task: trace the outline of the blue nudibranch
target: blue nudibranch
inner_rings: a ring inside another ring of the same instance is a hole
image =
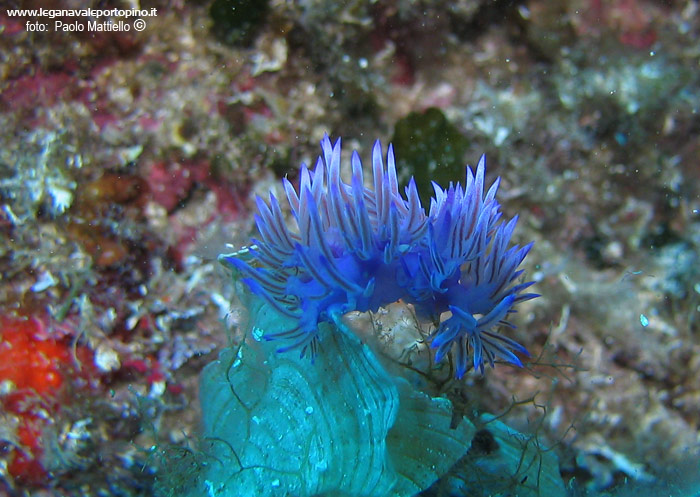
[[[539,296],[532,293],[522,293],[534,282],[516,282],[523,272],[517,269],[531,248],[532,242],[522,247],[509,244],[518,216],[506,222],[501,220],[500,206],[495,198],[500,179],[495,180],[484,196],[485,157],[481,157],[475,171],[466,167],[466,186],[451,183],[446,190],[434,183],[435,196],[431,199],[429,214],[425,215],[413,177],[405,189],[405,199],[399,192],[393,147],[389,144],[385,167],[380,140],[375,141],[372,153],[373,188],[364,187],[363,170],[358,152],[354,151],[351,158],[352,176],[350,185],[341,180],[341,139],[332,144],[327,134],[321,141],[322,154],[312,172],[302,163],[298,190],[285,178],[282,183],[298,229],[288,230],[278,199],[271,193],[268,202],[256,197],[258,213],[254,216],[261,239],[253,239],[245,260],[240,253],[220,256],[222,261],[239,271],[250,290],[264,299],[279,312],[296,320],[293,329],[265,336],[267,340],[282,339],[288,341],[278,352],[295,349],[316,354],[319,321],[338,321],[341,315],[351,311],[373,311],[400,299],[413,305],[418,316],[436,318],[447,311],[451,313],[432,334],[430,343],[438,363],[454,348],[457,378],[461,378],[472,366],[483,373],[485,360],[493,367],[496,359],[523,366],[515,352],[528,356],[527,350],[517,342],[494,331],[498,325],[514,328],[506,319],[516,304]]]

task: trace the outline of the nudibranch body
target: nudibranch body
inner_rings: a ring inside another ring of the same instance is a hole
[[[372,188],[365,187],[362,164],[356,150],[351,157],[352,177],[349,185],[341,179],[341,140],[332,143],[327,134],[321,142],[322,153],[312,172],[302,163],[298,190],[285,178],[284,189],[297,228],[288,229],[278,199],[271,193],[268,201],[256,197],[258,212],[254,218],[261,238],[253,240],[245,258],[237,254],[221,256],[221,260],[242,274],[244,283],[279,312],[294,319],[295,325],[289,330],[264,337],[269,340],[286,340],[279,352],[295,349],[315,354],[318,346],[318,323],[324,321],[338,322],[340,316],[351,311],[374,311],[400,299],[414,306],[418,316],[435,318],[449,311],[451,316],[443,320],[431,336],[431,347],[436,349],[436,361],[441,361],[453,348],[458,378],[472,367],[483,372],[485,361],[492,365],[499,359],[522,367],[517,353],[529,355],[523,346],[496,331],[497,326],[514,327],[506,320],[516,304],[538,296],[524,291],[534,282],[517,282],[523,271],[518,268],[533,244],[520,246],[509,243],[518,217],[503,222],[496,196],[499,178],[484,193],[485,157],[481,158],[475,170],[466,167],[466,185],[451,183],[445,190],[433,182],[435,194],[431,200],[428,216],[422,206],[414,179],[409,180],[403,197],[399,192],[393,147],[389,145],[385,165],[380,142],[376,140],[372,153]]]

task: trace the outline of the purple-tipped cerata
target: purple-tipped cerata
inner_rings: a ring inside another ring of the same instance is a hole
[[[316,353],[319,321],[338,321],[339,316],[350,311],[372,311],[398,300],[413,304],[419,316],[435,318],[448,311],[452,315],[442,321],[430,338],[438,362],[454,349],[457,378],[472,367],[483,372],[485,362],[500,360],[521,366],[517,353],[529,355],[525,347],[495,331],[499,326],[514,327],[506,320],[516,304],[537,297],[532,293],[523,293],[533,282],[516,282],[522,273],[518,267],[530,249],[531,243],[522,247],[509,243],[518,218],[503,222],[496,197],[498,179],[484,192],[485,158],[481,158],[475,170],[466,167],[466,185],[450,183],[446,190],[434,183],[435,194],[427,217],[421,204],[414,179],[410,180],[403,197],[399,192],[393,148],[389,146],[385,165],[380,142],[376,140],[372,153],[372,188],[366,188],[359,156],[355,150],[351,159],[352,175],[350,185],[341,180],[341,139],[333,145],[326,134],[321,142],[322,152],[312,173],[302,163],[298,190],[285,178],[282,183],[297,227],[288,229],[277,198],[271,193],[268,201],[256,198],[258,212],[255,219],[261,238],[253,240],[245,258],[240,253],[221,256],[221,260],[239,271],[251,291],[264,299],[279,312],[294,319],[296,327],[264,338],[286,340],[279,351],[294,349]]]

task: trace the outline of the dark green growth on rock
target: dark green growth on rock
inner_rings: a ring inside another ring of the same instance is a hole
[[[443,185],[464,179],[467,152],[469,148],[468,141],[453,124],[449,122],[440,109],[432,107],[421,113],[413,112],[398,121],[395,126],[394,134],[391,140],[396,150],[402,151],[397,158],[397,166],[403,185],[412,176],[414,177],[424,206],[428,207],[433,192],[431,180]]]
[[[209,11],[212,22],[212,34],[220,41],[228,45],[248,47],[252,44],[260,28],[265,21],[269,5],[269,0],[214,0]]]

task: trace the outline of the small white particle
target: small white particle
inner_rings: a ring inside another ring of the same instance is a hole
[[[100,371],[105,372],[115,371],[121,367],[119,356],[109,345],[104,343],[97,346],[95,353],[94,363]]]
[[[154,381],[151,386],[149,393],[149,397],[154,398],[160,397],[164,394],[166,387],[166,381]]]
[[[46,271],[41,273],[38,279],[30,289],[34,292],[42,292],[47,289],[56,285],[57,281],[49,271]]]
[[[508,136],[509,132],[508,128],[504,127],[500,127],[496,130],[496,134],[493,140],[495,145],[500,146],[505,140]]]
[[[260,341],[261,341],[264,334],[264,332],[261,328],[257,327],[254,327],[252,331],[252,335],[255,340],[259,342]]]
[[[73,197],[72,192],[68,189],[61,186],[51,185],[50,186],[54,187],[50,189],[49,193],[52,198],[54,210],[56,213],[61,214],[71,205]]]
[[[215,490],[213,485],[211,481],[207,480],[206,479],[204,483],[207,489],[207,494],[208,492],[209,497],[215,497]]]

